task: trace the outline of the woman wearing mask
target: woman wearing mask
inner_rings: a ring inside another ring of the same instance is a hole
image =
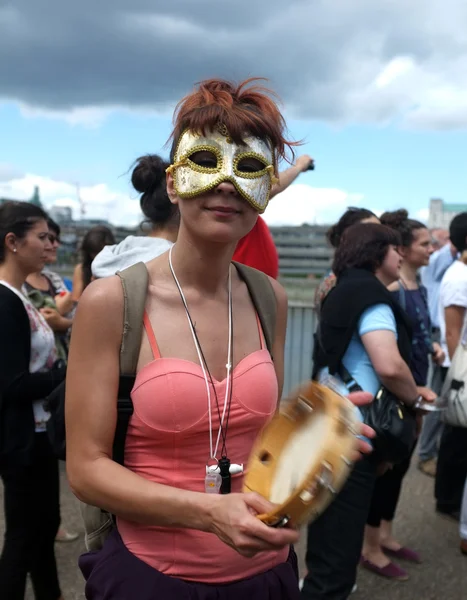
[[[172,204],[167,194],[165,172],[170,164],[157,155],[146,155],[137,160],[131,178],[132,186],[141,194],[140,201],[141,210],[146,218],[145,225],[151,228],[147,236],[129,236],[119,244],[105,246],[92,262],[92,273],[95,278],[107,277],[140,261],[147,262],[167,251],[176,240],[180,220],[177,206]],[[273,238],[265,221],[259,216],[253,228],[237,245],[232,259],[257,269],[276,279],[279,273],[279,261]],[[304,155],[299,157],[294,165],[280,173],[280,181],[271,187],[270,199],[285,190],[300,174],[308,169],[312,161],[309,156]]]
[[[3,480],[6,529],[4,544],[0,560],[0,588],[2,597],[14,600],[24,600],[27,573],[31,578],[36,600],[57,600],[61,597],[54,551],[54,542],[60,519],[59,512],[58,463],[51,450],[45,430],[48,414],[44,409],[43,400],[65,377],[65,367],[55,367],[57,357],[53,332],[40,312],[36,310],[22,290],[27,277],[43,268],[51,246],[46,214],[40,208],[25,202],[7,202],[0,207],[0,434],[0,474]]]
[[[420,284],[419,269],[428,264],[430,255],[433,251],[430,232],[423,223],[409,218],[406,210],[402,209],[397,211],[384,213],[381,217],[381,222],[397,232],[402,240],[398,250],[402,260],[398,281],[391,284],[389,288],[394,299],[406,313],[412,329],[412,343],[409,367],[417,386],[426,386],[428,375],[430,354],[437,365],[444,361],[444,353],[439,344],[432,342],[431,335],[432,331],[426,289]],[[416,563],[421,562],[420,554],[402,545],[393,535],[392,529],[403,480],[410,466],[411,454],[406,460],[387,470],[376,482],[366,528],[362,556],[362,566],[379,575],[402,580],[408,579],[408,573],[398,565],[392,562],[393,558]]]
[[[251,86],[249,80],[238,86],[219,79],[203,82],[177,106],[170,166],[167,176],[167,193],[180,212],[180,225],[176,244],[168,251],[148,263],[149,281],[143,336],[136,382],[132,392],[134,408],[126,439],[125,468],[111,460],[115,423],[123,304],[122,289],[117,276],[98,280],[85,293],[78,308],[70,356],[70,374],[67,380],[67,467],[72,487],[80,499],[103,507],[117,516],[117,526],[100,552],[83,555],[80,565],[87,580],[87,599],[131,597],[137,585],[139,600],[153,599],[155,588],[160,600],[187,597],[227,599],[232,597],[292,599],[298,596],[296,560],[290,545],[298,541],[298,532],[290,529],[271,529],[253,515],[270,508],[270,503],[255,494],[241,494],[243,475],[232,476],[232,494],[206,493],[206,467],[228,450],[232,463],[246,463],[256,436],[274,413],[281,394],[287,301],[283,288],[273,278],[269,280],[277,300],[276,335],[273,343],[274,363],[264,345],[262,329],[245,284],[231,261],[237,243],[254,225],[259,214],[266,209],[278,161],[292,144],[286,141],[284,119],[265,90]]]
[[[413,407],[421,395],[428,400],[435,399],[428,389],[418,387],[409,369],[411,346],[410,326],[404,313],[386,287],[398,280],[402,260],[398,250],[401,243],[399,234],[390,228],[376,223],[359,223],[346,230],[336,251],[333,267],[337,283],[321,305],[319,329],[315,346],[315,377],[324,381],[329,374],[336,377],[342,394],[356,386],[375,397],[382,385],[408,406]],[[346,600],[355,584],[357,567],[360,560],[365,525],[372,497],[373,488],[380,465],[376,455],[370,455],[356,465],[346,484],[328,510],[308,528],[308,545],[306,558],[308,573],[303,586],[302,597],[311,600]]]

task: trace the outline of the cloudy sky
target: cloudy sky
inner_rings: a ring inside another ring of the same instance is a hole
[[[79,217],[76,187],[79,183],[87,217],[105,217],[115,223],[134,224],[139,220],[138,195],[129,186],[129,168],[136,157],[149,152],[167,154],[163,147],[171,131],[171,113],[176,102],[200,79],[217,76],[239,80],[251,76],[268,77],[270,86],[280,95],[292,137],[305,140],[300,151],[316,158],[316,172],[302,175],[292,187],[272,202],[264,217],[271,223],[332,222],[349,204],[366,206],[377,211],[406,207],[415,215],[425,217],[430,197],[440,197],[449,202],[465,202],[467,153],[467,3],[463,0],[262,0],[173,0],[164,3],[147,0],[82,0],[78,3],[34,0],[7,1],[0,6],[0,197],[28,198],[37,184],[45,205],[73,205],[75,218]]]

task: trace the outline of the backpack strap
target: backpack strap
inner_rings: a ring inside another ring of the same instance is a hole
[[[241,278],[246,284],[254,306],[259,317],[267,348],[272,356],[273,345],[275,336],[277,309],[277,301],[275,293],[269,278],[267,275],[260,271],[237,262],[233,262]]]
[[[117,420],[113,448],[113,459],[123,466],[126,435],[130,419],[133,413],[133,405],[130,395],[134,384],[141,343],[143,324],[143,318],[147,294],[148,282],[149,278],[147,269],[144,263],[140,262],[117,273],[121,281],[124,298],[124,308],[123,329],[120,353],[120,374],[117,404]]]

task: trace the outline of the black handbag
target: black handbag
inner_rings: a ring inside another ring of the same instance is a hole
[[[375,431],[376,435],[371,441],[376,457],[382,462],[397,464],[408,458],[416,441],[416,424],[415,411],[409,408],[382,385],[371,403],[360,408],[363,417],[363,421]],[[339,373],[351,392],[363,390],[342,364]]]
[[[385,388],[381,387],[371,404],[361,407],[364,422],[376,432],[376,437],[372,440],[375,454],[383,461],[397,464],[408,458],[416,441],[416,423],[415,412],[409,408]]]

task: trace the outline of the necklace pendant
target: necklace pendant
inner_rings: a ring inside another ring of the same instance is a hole
[[[227,494],[231,493],[231,483],[230,464],[230,460],[226,457],[222,457],[219,461],[219,466],[220,476],[222,481],[220,491],[221,494]]]
[[[208,466],[207,473],[205,477],[205,492],[211,494],[218,494],[220,490],[222,483],[222,478],[220,474],[210,470]]]

